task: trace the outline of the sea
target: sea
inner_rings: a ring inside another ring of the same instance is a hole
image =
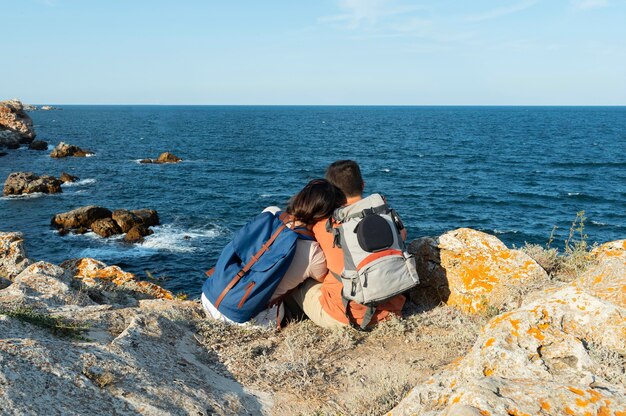
[[[553,234],[551,245],[562,249],[577,213],[585,211],[584,231],[590,244],[626,238],[626,107],[449,107],[337,106],[61,106],[61,110],[31,112],[38,139],[50,142],[50,150],[61,140],[95,152],[95,157],[51,159],[48,152],[18,149],[0,158],[0,178],[6,178],[11,172],[26,171],[57,176],[65,171],[80,178],[79,182],[63,185],[63,194],[0,198],[0,231],[21,231],[25,236],[29,257],[59,264],[69,258],[92,257],[119,266],[143,279],[150,277],[168,289],[197,297],[204,279],[204,271],[211,268],[234,232],[267,206],[284,206],[310,179],[322,177],[328,164],[339,159],[356,159],[362,168],[366,193],[382,193],[401,216],[409,232],[409,240],[424,236],[436,236],[460,227],[469,227],[495,235],[510,247],[531,243],[546,245]],[[98,205],[113,209],[156,208],[163,223],[140,245],[128,245],[119,238],[103,239],[93,234],[60,236],[50,225],[51,218],[57,213],[88,205]],[[183,163],[163,165],[138,164],[140,158],[154,158],[166,150],[184,159]]]

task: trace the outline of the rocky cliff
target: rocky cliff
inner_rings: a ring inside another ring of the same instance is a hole
[[[36,135],[33,128],[32,120],[25,110],[21,102],[17,100],[8,100],[6,101],[0,101],[0,148],[16,148],[23,144],[27,144],[33,141]]]

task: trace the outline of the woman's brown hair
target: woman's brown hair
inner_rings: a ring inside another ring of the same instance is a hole
[[[312,225],[319,221],[331,216],[334,210],[346,203],[346,197],[340,189],[325,179],[313,179],[297,194],[290,200],[286,212],[294,216],[295,220],[297,220],[308,225]]]

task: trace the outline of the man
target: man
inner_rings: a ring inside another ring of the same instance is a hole
[[[342,298],[342,284],[332,273],[340,275],[344,268],[344,257],[341,249],[333,246],[333,236],[326,228],[327,218],[318,222],[313,228],[313,232],[325,255],[329,272],[319,281],[309,279],[297,290],[293,293],[291,299],[287,303],[288,309],[294,309],[294,301],[313,322],[320,326],[329,328],[350,325]],[[342,190],[346,197],[348,206],[362,199],[364,184],[358,164],[351,160],[342,160],[333,163],[328,167],[325,175],[327,180]],[[387,318],[392,314],[400,315],[405,299],[401,294],[377,307],[369,325],[373,325]],[[355,324],[360,325],[367,310],[365,306],[350,301],[350,312]],[[403,230],[402,236],[405,240],[407,231]]]

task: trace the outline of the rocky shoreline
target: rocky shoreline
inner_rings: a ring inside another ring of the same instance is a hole
[[[0,381],[0,401],[10,413],[71,412],[82,414],[103,411],[130,414],[184,413],[205,414],[263,414],[308,413],[311,400],[299,401],[290,392],[272,388],[243,376],[240,366],[260,365],[254,354],[223,354],[225,348],[260,348],[270,338],[278,351],[296,341],[293,334],[300,324],[273,334],[251,330],[233,330],[238,338],[217,340],[213,334],[227,329],[205,318],[199,302],[175,300],[173,294],[120,269],[92,259],[71,259],[58,266],[28,259],[20,233],[0,233]],[[624,359],[626,352],[626,240],[607,243],[589,252],[589,267],[575,279],[566,282],[554,280],[536,261],[520,250],[509,249],[495,237],[470,229],[457,229],[434,239],[418,239],[410,245],[418,260],[423,283],[409,294],[414,305],[421,305],[422,311],[452,308],[467,316],[489,316],[468,352],[422,376],[414,360],[394,367],[393,358],[369,351],[368,365],[361,367],[344,358],[383,333],[387,343],[399,342],[396,353],[433,330],[427,325],[388,333],[399,323],[389,322],[370,334],[321,330],[326,338],[358,336],[362,340],[325,358],[344,356],[341,368],[354,368],[353,377],[366,377],[379,365],[416,373],[410,394],[386,408],[394,415],[547,415],[578,414],[619,415],[626,410]],[[329,392],[336,409],[350,410],[348,398]],[[63,336],[49,323],[57,320],[73,330]],[[368,385],[345,385],[349,395],[359,395]],[[426,312],[413,312],[404,318],[408,324]],[[319,366],[333,365],[322,358],[313,359]],[[331,389],[333,377],[318,387]],[[304,385],[301,394],[307,397],[312,391]],[[362,397],[374,409],[378,405]],[[434,347],[427,354],[439,354]]]

